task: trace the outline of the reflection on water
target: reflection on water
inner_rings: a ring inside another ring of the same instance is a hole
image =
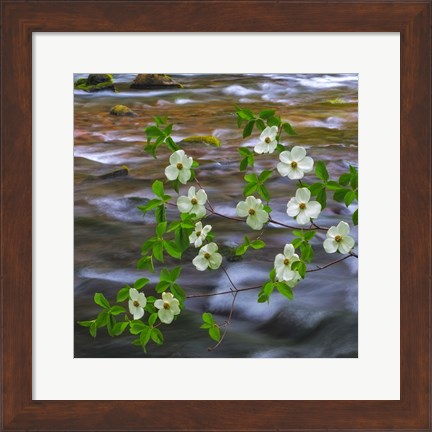
[[[150,186],[155,179],[162,178],[169,154],[162,150],[157,161],[144,152],[145,128],[155,115],[167,115],[174,124],[173,137],[178,140],[191,135],[216,135],[223,146],[219,149],[199,144],[185,144],[186,153],[200,161],[199,178],[216,210],[234,216],[236,203],[241,200],[242,174],[238,173],[239,156],[236,149],[239,145],[254,146],[258,134],[243,140],[234,115],[234,105],[239,104],[256,111],[272,107],[296,128],[299,135],[285,140],[288,145],[302,144],[314,159],[326,160],[331,176],[338,177],[350,164],[357,165],[357,74],[320,75],[307,74],[285,75],[275,74],[253,75],[179,75],[173,77],[185,86],[181,89],[136,91],[127,88],[135,74],[113,75],[119,92],[86,93],[81,91],[75,93],[75,320],[92,319],[98,311],[91,300],[96,290],[111,298],[125,284],[144,276],[136,267],[141,245],[154,229],[152,216],[144,216],[135,208],[153,197]],[[239,294],[229,333],[218,350],[209,353],[206,348],[212,344],[205,331],[199,329],[202,311],[211,311],[220,322],[225,321],[232,299],[225,295],[187,300],[187,308],[173,326],[164,326],[165,343],[162,347],[150,346],[148,356],[157,357],[357,357],[357,260],[348,259],[336,266],[311,274],[295,288],[295,300],[291,302],[274,293],[269,304],[258,304],[256,291],[247,291]],[[266,249],[248,253],[244,261],[229,262],[224,258],[224,265],[240,288],[265,280],[276,256],[292,238],[286,230],[271,225],[265,232]],[[75,326],[75,357],[143,357],[142,349],[131,345],[132,335],[112,339],[101,330],[96,339],[90,338],[87,329]],[[227,290],[228,282],[222,271],[198,273],[190,262],[194,254],[186,254],[180,283],[189,294]],[[286,204],[295,191],[295,183],[275,175],[267,182],[272,194],[273,218],[287,221]],[[219,244],[233,245],[241,242],[244,234],[251,232],[246,224],[209,217]],[[320,217],[321,226],[330,226],[340,220],[350,221],[352,209],[331,201],[329,206]],[[119,103],[126,105],[137,113],[136,117],[109,116],[110,107]],[[321,265],[332,261],[321,246],[325,234],[318,233],[316,243],[316,264]],[[278,157],[274,154],[257,159],[256,170],[274,167]],[[97,177],[122,167],[129,166],[129,176],[106,179]],[[169,209],[168,218],[177,216],[177,209]],[[175,261],[167,259],[166,266],[175,265]]]

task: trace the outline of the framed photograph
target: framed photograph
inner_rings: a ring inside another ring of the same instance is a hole
[[[137,1],[91,2],[3,2],[2,7],[1,177],[2,189],[2,430],[430,430],[430,277],[431,91],[430,1],[240,2]]]

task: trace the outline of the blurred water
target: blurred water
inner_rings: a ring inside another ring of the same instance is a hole
[[[75,320],[92,319],[98,311],[91,300],[95,291],[103,292],[110,299],[125,284],[145,275],[135,268],[141,245],[155,229],[152,216],[143,217],[136,207],[152,197],[151,184],[156,178],[162,178],[169,154],[164,150],[156,160],[144,152],[145,129],[155,115],[167,115],[174,124],[173,137],[178,140],[190,135],[216,135],[222,141],[221,149],[191,143],[185,146],[186,152],[201,163],[198,175],[212,203],[219,212],[235,216],[235,206],[241,199],[242,174],[238,172],[239,156],[236,149],[240,145],[252,147],[257,141],[258,133],[243,141],[234,116],[234,105],[239,104],[256,111],[273,107],[296,128],[299,135],[284,140],[287,145],[303,145],[314,159],[327,161],[331,176],[338,177],[350,164],[357,165],[357,74],[237,75],[174,75],[175,79],[184,84],[184,89],[158,90],[132,90],[127,87],[136,74],[113,75],[119,92],[88,93],[75,91]],[[213,344],[204,331],[199,329],[202,311],[210,311],[222,322],[226,319],[232,300],[230,294],[188,300],[187,309],[172,326],[163,326],[166,343],[161,347],[151,346],[147,355],[154,357],[357,357],[357,260],[350,258],[335,266],[311,274],[295,288],[295,300],[291,302],[277,294],[273,295],[269,304],[256,303],[257,291],[239,293],[232,323],[222,345],[210,354],[206,349]],[[264,250],[249,252],[243,261],[229,262],[224,258],[224,265],[239,287],[251,286],[265,280],[276,256],[292,238],[286,230],[271,224],[266,230],[264,238],[268,246]],[[75,325],[75,357],[143,357],[143,350],[130,344],[131,335],[112,339],[101,330],[96,339],[89,337],[87,329]],[[229,283],[222,271],[198,273],[190,262],[194,255],[192,251],[185,255],[181,284],[188,294],[228,290]],[[295,183],[276,175],[267,182],[272,194],[273,218],[291,223],[285,212],[287,200],[295,193]],[[244,234],[255,235],[246,224],[209,217],[218,243],[230,245],[241,241]],[[341,220],[349,222],[354,206],[349,209],[338,203],[331,202],[319,219],[321,225],[330,226]],[[322,250],[323,234],[319,233],[315,242],[316,264],[323,265],[335,259]],[[115,117],[109,115],[110,107],[120,102],[137,112],[137,117]],[[256,171],[275,166],[277,155],[257,157]],[[107,179],[97,177],[123,166],[129,166],[129,176]],[[169,209],[168,218],[178,216],[177,209]],[[165,266],[176,265],[175,260],[167,259]],[[154,284],[145,291],[150,295]],[[357,239],[357,228],[352,233]]]

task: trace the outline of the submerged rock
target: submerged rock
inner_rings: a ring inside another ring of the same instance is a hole
[[[116,91],[114,84],[113,78],[111,74],[91,74],[86,78],[81,78],[76,81],[74,85],[75,89],[83,90],[87,92],[95,92],[99,91],[106,90]]]
[[[129,171],[128,167],[124,166],[119,169],[109,173],[104,174],[99,176],[100,179],[109,179],[121,177],[126,176],[128,176],[129,172]]]
[[[121,116],[137,116],[137,114],[131,110],[131,109],[124,105],[117,105],[113,107],[112,107],[110,111],[110,115]]]
[[[134,89],[143,89],[166,88],[183,88],[183,86],[172,79],[170,76],[162,74],[138,74],[134,80],[130,87]]]
[[[185,138],[180,142],[183,143],[189,143],[202,144],[211,145],[215,147],[220,147],[221,144],[219,139],[217,137],[213,136],[192,136],[190,137]]]

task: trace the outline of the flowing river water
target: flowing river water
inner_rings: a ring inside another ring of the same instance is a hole
[[[149,277],[152,283],[144,291],[152,296],[156,276],[136,269],[142,243],[154,232],[154,219],[150,214],[145,216],[136,208],[152,198],[151,184],[156,179],[163,180],[169,152],[161,149],[156,160],[144,151],[145,129],[155,115],[167,115],[174,126],[172,136],[177,142],[190,135],[216,135],[222,143],[220,148],[199,144],[184,144],[185,152],[201,163],[197,174],[211,202],[218,212],[235,217],[235,206],[242,198],[243,175],[239,171],[238,145],[252,147],[257,143],[259,132],[243,140],[237,127],[234,105],[238,104],[255,112],[273,108],[297,130],[298,136],[283,139],[284,145],[303,145],[313,159],[326,161],[331,177],[337,179],[351,164],[357,167],[358,121],[358,82],[356,74],[234,75],[172,75],[185,86],[181,89],[133,90],[128,87],[136,74],[119,74],[113,76],[119,91],[90,93],[75,90],[75,138],[74,153],[75,175],[75,288],[74,297],[75,321],[94,319],[100,309],[93,302],[94,292],[102,292],[111,300],[120,288],[142,277]],[[126,334],[116,338],[109,337],[103,328],[94,340],[85,328],[75,325],[74,357],[358,357],[357,259],[349,258],[338,264],[310,274],[294,289],[294,300],[290,301],[275,292],[268,303],[257,303],[257,290],[239,292],[231,324],[223,343],[213,352],[206,349],[215,344],[200,327],[202,312],[209,311],[222,323],[230,312],[232,295],[221,295],[187,300],[186,307],[174,324],[161,326],[166,342],[161,346],[149,345],[147,354],[130,342],[135,338]],[[265,281],[273,265],[274,258],[293,237],[286,228],[270,224],[264,232],[267,248],[249,252],[239,261],[224,259],[224,266],[238,287],[252,286]],[[229,290],[229,283],[223,271],[198,272],[191,263],[195,252],[185,253],[180,283],[188,294],[217,292]],[[295,194],[296,182],[275,174],[267,183],[272,196],[273,219],[296,225],[286,214],[286,202]],[[239,244],[246,233],[253,238],[255,234],[245,223],[209,216],[205,222],[212,224],[217,244],[228,246]],[[328,227],[343,219],[352,226],[351,215],[355,208],[329,200],[328,206],[318,219],[320,225]],[[322,246],[326,232],[319,232],[313,242],[316,258],[313,265],[325,265],[337,259],[336,255],[326,254]],[[276,153],[256,158],[256,171],[274,167],[279,159]],[[125,104],[138,115],[133,117],[119,117],[108,114],[115,104]],[[129,176],[100,178],[124,165],[129,168]],[[168,210],[168,219],[179,217],[176,207]],[[303,179],[310,183],[317,180],[312,173]],[[178,263],[168,258],[164,266],[173,267]],[[357,242],[357,227],[351,232]],[[189,185],[179,191],[185,195]],[[77,74],[74,79],[88,76]]]

